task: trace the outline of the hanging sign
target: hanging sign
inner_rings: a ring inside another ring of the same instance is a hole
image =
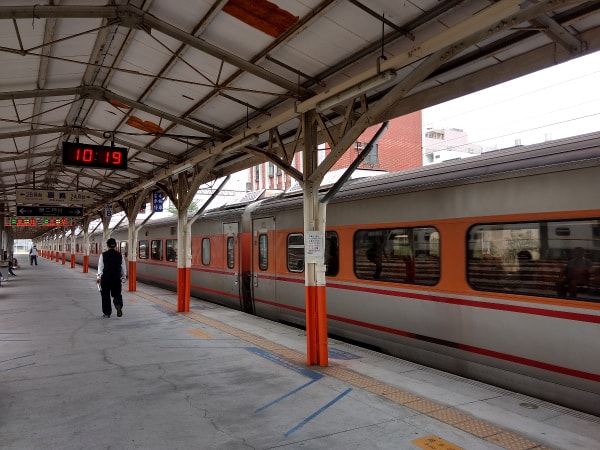
[[[153,191],[152,194],[152,208],[153,212],[162,212],[163,210],[163,200],[164,200],[162,192],[158,191]]]
[[[77,207],[58,207],[28,206],[17,206],[17,216],[50,217],[82,217],[84,212],[83,208]]]
[[[30,204],[32,203],[36,204],[57,205],[57,204],[64,205],[74,204],[79,205],[91,205],[97,200],[94,196],[86,192],[78,191],[62,191],[35,189],[16,189],[16,202],[19,204],[26,203]]]

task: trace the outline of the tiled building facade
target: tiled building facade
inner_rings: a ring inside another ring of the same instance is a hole
[[[399,171],[422,166],[422,119],[421,110],[414,113],[391,120],[388,128],[358,168],[363,169],[370,169],[391,172]],[[248,186],[249,190],[268,189],[286,190],[294,183],[293,179],[271,163],[266,163],[249,169],[249,177]],[[348,149],[332,168],[331,171],[347,168],[354,160],[363,148],[367,146],[381,125],[376,125],[367,129],[357,140],[352,148]],[[302,171],[302,153],[297,153],[294,158],[293,166]],[[325,144],[321,144],[319,160],[323,160],[329,152],[329,147]]]

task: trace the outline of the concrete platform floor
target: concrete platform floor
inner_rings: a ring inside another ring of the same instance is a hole
[[[306,366],[304,331],[193,299],[191,313],[175,313],[176,293],[139,283],[137,292],[124,291],[124,316],[102,319],[100,297],[95,284],[95,269],[84,275],[79,265],[74,269],[39,257],[39,266],[28,266],[23,255],[17,278],[6,280],[0,290],[0,449],[42,449],[386,449],[600,449],[600,418],[595,417],[343,343],[330,340],[330,367]]]

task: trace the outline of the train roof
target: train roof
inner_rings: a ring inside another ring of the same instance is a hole
[[[600,132],[596,132],[532,145],[507,148],[463,159],[453,160],[400,172],[388,173],[366,178],[351,180],[344,185],[331,202],[403,192],[407,192],[446,186],[479,182],[489,180],[531,175],[538,173],[544,173],[574,168],[600,165]],[[302,201],[302,195],[294,195],[263,201],[260,210],[276,209],[290,207],[298,201]]]
[[[525,146],[519,146],[493,151],[463,159],[453,160],[399,172],[380,174],[368,177],[349,179],[332,200],[333,202],[441,187],[544,173],[574,168],[600,165],[600,132],[587,134]],[[287,192],[268,190],[260,190],[249,193],[235,202],[205,211],[201,217],[206,218],[239,218],[248,207],[265,212],[272,210],[291,208],[302,204],[302,191],[294,190]],[[175,215],[148,220],[147,226],[152,227],[173,225],[178,221]],[[120,224],[114,231],[126,228],[127,224]]]

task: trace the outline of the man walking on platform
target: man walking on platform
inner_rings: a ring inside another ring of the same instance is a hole
[[[127,277],[126,265],[125,260],[122,254],[116,251],[117,244],[114,238],[107,239],[108,250],[102,253],[99,258],[98,265],[97,282],[101,293],[103,317],[109,318],[112,312],[111,297],[112,296],[114,305],[117,311],[117,316],[121,318],[123,303],[121,289],[122,289],[121,280]]]
[[[36,245],[32,245],[34,246],[29,251],[30,265],[32,265],[35,263],[36,267],[38,264],[37,259],[38,253]]]

